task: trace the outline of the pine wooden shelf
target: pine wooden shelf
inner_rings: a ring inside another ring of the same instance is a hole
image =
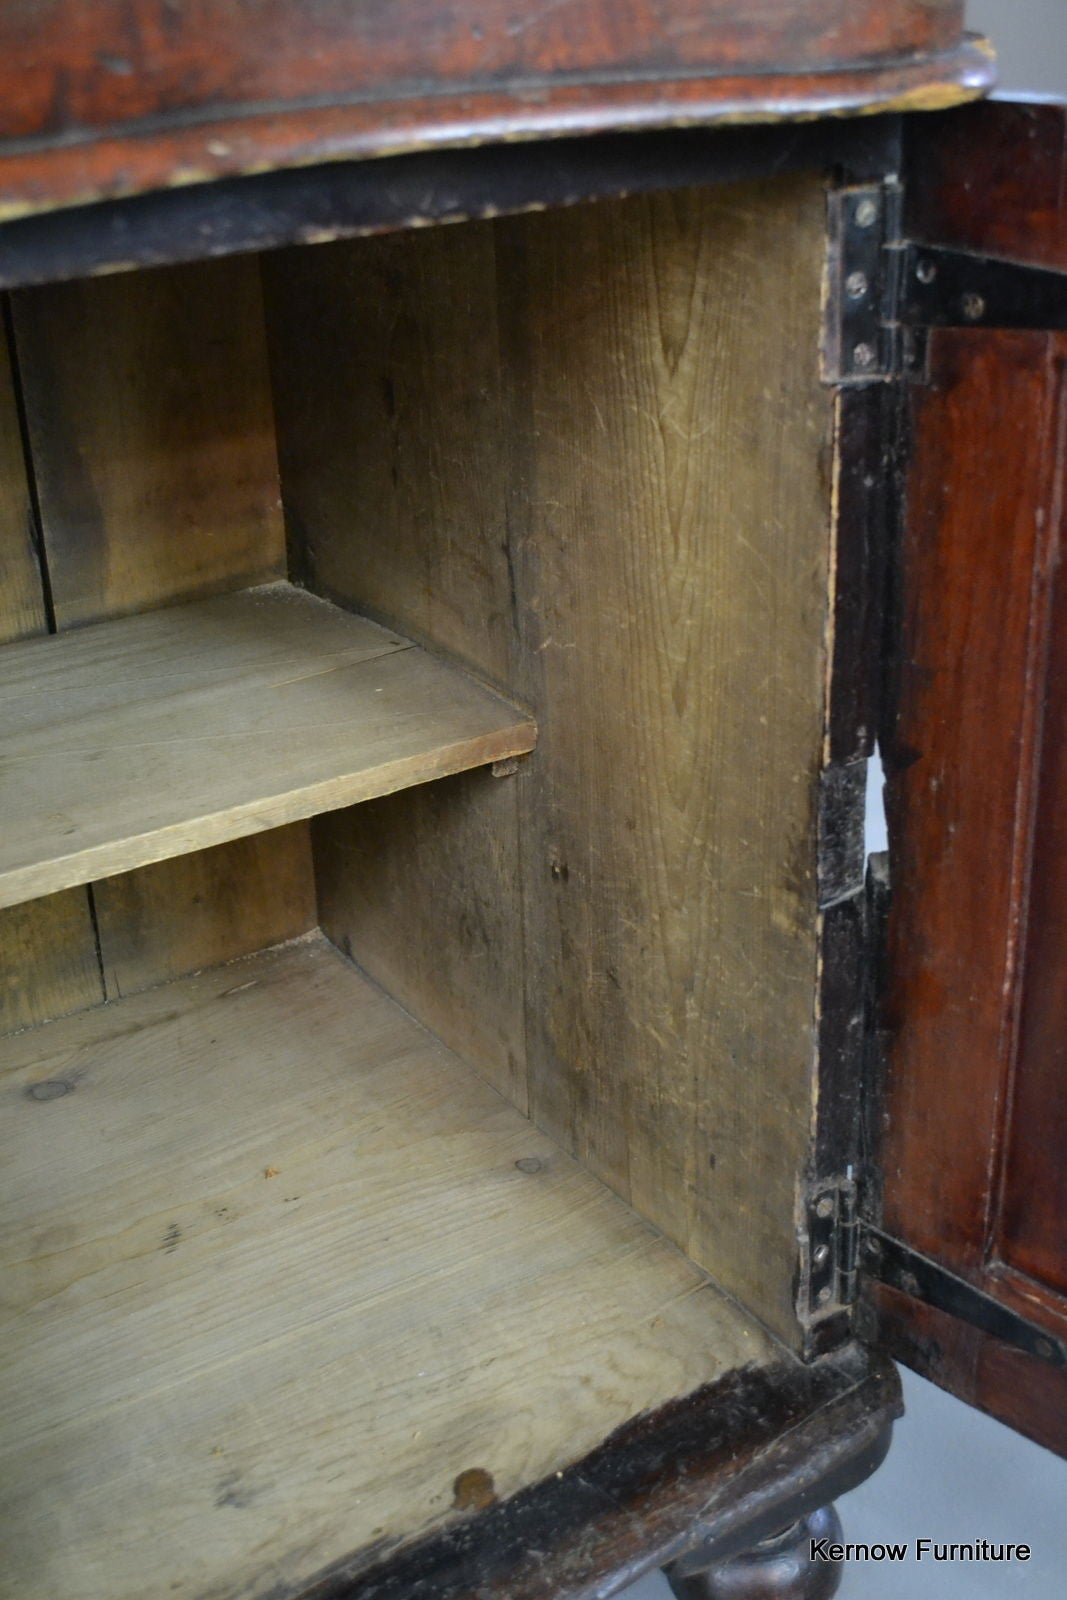
[[[10,646],[0,656],[0,816],[0,906],[5,906],[524,752],[535,743],[531,719],[468,677],[393,633],[283,583],[130,617]]]
[[[580,1457],[631,1416],[746,1363],[783,1355],[694,1265],[526,1120],[317,935],[7,1039],[0,1048],[7,1195],[0,1246],[6,1283],[0,1342],[0,1542],[5,1550],[0,1595],[141,1600],[147,1571],[165,1571],[168,1589],[187,1594],[272,1592],[354,1549],[423,1531],[454,1512],[454,1478],[475,1468],[474,1490],[504,1496]]]

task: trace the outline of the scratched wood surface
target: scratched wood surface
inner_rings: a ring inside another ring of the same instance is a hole
[[[379,1552],[567,1466],[629,1418],[748,1362],[781,1361],[781,1351],[686,1259],[355,970],[317,936],[18,1036],[2,1046],[4,1206],[0,1245],[6,1276],[0,1370],[3,1415],[0,1595],[20,1600],[148,1600],[177,1593],[288,1597],[320,1567],[362,1546]]]
[[[104,996],[90,908],[85,890],[72,890],[23,906],[0,909],[0,1033],[7,1033],[101,1002]],[[41,571],[35,546],[32,504],[18,414],[18,401],[6,324],[0,322],[0,645],[48,631],[48,622]]]
[[[120,288],[85,285],[53,294],[18,299],[18,366],[30,422],[27,440],[20,439],[16,385],[6,335],[0,353],[0,636],[6,641],[48,630],[42,578],[55,596],[55,628],[167,603],[188,589],[234,588],[279,566],[282,543],[257,273],[245,262],[234,272],[208,267],[131,279]],[[235,957],[305,930],[313,887],[305,832],[285,830],[273,842],[252,839],[177,860],[145,874],[130,874],[0,911],[0,1032],[23,1027],[103,1001],[105,969],[111,996]],[[25,447],[46,524],[38,566]]]
[[[455,788],[450,834],[470,847],[433,856],[433,819],[412,800],[318,825],[324,928],[423,1017],[441,1019],[435,947],[449,945],[448,1041],[463,1053],[474,1039],[482,1068],[541,1124],[787,1337],[793,1332],[794,1199],[811,1125],[816,939],[813,806],[821,740],[829,513],[825,466],[830,414],[817,374],[825,200],[819,179],[803,177],[667,196],[280,256],[264,263],[284,495],[290,526],[305,551],[307,581],[444,648],[529,703],[540,728],[538,750],[514,778],[514,810],[490,786]],[[519,894],[522,941],[489,962],[484,907]],[[515,1008],[525,1016],[521,1054],[515,1049]]]
[[[285,557],[258,272],[252,258],[25,290],[13,297],[15,331],[57,628],[284,576]]]
[[[113,1000],[195,971],[216,966],[308,932],[317,922],[308,822],[300,821],[94,882],[92,894],[106,999]]]
[[[240,174],[419,148],[699,122],[773,120],[867,110],[950,105],[979,93],[992,81],[991,54],[963,35],[963,0],[766,0],[744,7],[726,0],[543,0],[516,13],[509,0],[482,0],[475,13],[435,0],[377,0],[374,5],[341,5],[335,0],[257,0],[253,20],[230,0],[199,0],[195,8],[158,0],[39,0],[0,9],[0,218]]]
[[[8,763],[2,786],[5,826],[0,853],[0,904],[6,904],[198,849],[531,748],[535,731],[525,714],[403,639],[283,583],[118,620],[52,638],[10,645],[0,658],[0,726]]]
[[[1067,1098],[1063,1086],[1062,1014],[1067,966],[1062,855],[1064,618],[1060,566],[1067,445],[1067,337],[1057,332],[941,329],[930,337],[928,382],[911,387],[907,511],[900,547],[900,649],[894,706],[883,733],[893,879],[884,1020],[888,1056],[878,1165],[884,1177],[883,1225],[892,1233],[1058,1338],[1067,1337],[1067,1270],[1063,1226]],[[961,1397],[1067,1455],[1063,1373],[931,1311],[905,1294],[875,1292],[876,1336],[897,1356]]]

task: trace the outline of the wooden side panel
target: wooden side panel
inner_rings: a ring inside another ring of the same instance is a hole
[[[69,626],[284,576],[284,550],[257,263],[244,259],[24,291],[14,297],[14,321],[57,627]]]
[[[117,999],[198,970],[213,967],[305,933],[315,925],[316,919],[308,824],[296,823],[96,882],[93,892],[107,1000]]]
[[[829,505],[820,467],[830,415],[816,372],[824,208],[821,182],[804,179],[575,211],[544,225],[517,223],[502,230],[508,254],[501,273],[515,365],[514,428],[525,454],[513,478],[529,485],[514,513],[524,616],[523,689],[536,708],[543,734],[523,830],[530,1097],[532,1114],[782,1332],[792,1325],[795,1192],[809,1140],[816,943],[813,804],[820,753]]]
[[[521,873],[523,948],[492,967],[471,942],[457,991],[496,1019],[492,1079],[514,1094],[519,1071],[504,1050],[516,1001],[513,974],[524,969],[526,1079],[532,1115],[787,1337],[792,1337],[796,1186],[810,1147],[816,954],[814,801],[821,748],[830,491],[822,475],[831,418],[817,363],[825,211],[821,181],[805,178],[615,203],[397,241],[371,241],[267,264],[286,511],[309,556],[308,576],[373,607],[402,631],[435,632],[473,668],[505,681],[534,710],[542,742],[516,780],[518,828],[502,802],[463,791],[471,849],[414,874],[357,812],[319,848],[320,896],[330,937],[349,940],[355,959],[393,983],[402,953],[452,941],[463,911],[512,899]],[[440,964],[411,954],[405,1001],[426,1016]],[[477,500],[466,566],[448,558],[473,493]],[[387,957],[379,951],[382,910],[364,924],[367,901],[394,912]],[[361,862],[339,886],[337,859],[346,848]]]
[[[313,819],[319,918],[324,929],[387,990],[524,1112],[528,1110],[524,998],[522,883],[517,868],[521,790],[530,781],[527,761],[512,776],[496,777],[485,767]]]

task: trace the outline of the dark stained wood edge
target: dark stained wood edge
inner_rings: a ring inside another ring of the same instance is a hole
[[[883,612],[888,543],[892,514],[892,483],[895,472],[896,395],[891,384],[843,386],[836,397],[835,570],[831,679],[828,713],[828,759],[833,762],[848,762],[868,757],[874,748],[881,695]],[[888,159],[880,175],[893,169]],[[886,155],[891,158],[898,152],[887,148]]]
[[[9,220],[25,214],[268,170],[390,155],[414,150],[703,124],[724,124],[849,116],[869,112],[939,109],[985,94],[994,82],[993,55],[985,41],[969,36],[958,47],[943,53],[869,65],[811,71],[659,77],[577,82],[557,79],[496,89],[396,98],[274,108],[240,107],[240,115],[205,112],[205,120],[167,118],[125,127],[120,133],[0,146],[0,219]]]
[[[875,745],[881,693],[882,607],[894,462],[895,397],[889,385],[839,387],[835,402],[834,460],[832,465],[833,573],[819,842],[820,946],[817,985],[817,1058],[816,1119],[808,1181],[811,1188],[858,1173],[863,1152],[862,1093],[869,1003],[867,898],[864,881],[866,760]],[[815,1318],[807,1330],[807,1353],[830,1350],[848,1335],[848,1312],[834,1310]],[[798,1265],[798,1302],[803,1286],[803,1255]],[[882,171],[895,170],[895,161],[887,161]]]
[[[834,168],[850,183],[875,180],[899,160],[900,117],[882,115],[853,119],[709,129],[671,129],[635,134],[611,134],[398,155],[370,162],[342,161],[170,189],[20,218],[0,227],[0,287],[25,286],[87,275],[290,245],[317,243],[398,230],[419,224],[477,219],[691,185],[742,181],[765,173]]]
[[[1067,1456],[1067,1369],[1054,1368],[1036,1357],[1021,1352],[939,1310],[919,1302],[901,1291],[868,1281],[857,1319],[862,1337],[878,1343],[879,1349],[949,1392],[1060,1455]]]
[[[828,1481],[839,1494],[873,1471],[885,1449],[888,1428],[902,1410],[896,1369],[882,1357],[853,1345],[808,1367],[786,1359],[772,1368],[745,1368],[628,1424],[573,1468],[395,1554],[371,1548],[340,1564],[303,1591],[303,1600],[507,1600],[593,1600],[680,1556],[696,1539],[716,1557],[750,1542],[796,1504],[817,1505]]]

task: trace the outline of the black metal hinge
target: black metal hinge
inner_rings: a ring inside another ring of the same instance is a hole
[[[816,1184],[808,1194],[802,1231],[798,1313],[806,1328],[853,1308],[858,1301],[865,1280],[873,1280],[904,1293],[1052,1366],[1067,1367],[1067,1345],[1053,1334],[929,1258],[918,1253],[859,1216],[857,1182],[850,1177]]]
[[[865,1222],[861,1226],[862,1274],[947,1314],[1019,1350],[1057,1367],[1067,1367],[1067,1346],[1053,1334],[929,1258]]]
[[[834,189],[829,196],[829,253],[823,355],[823,380],[834,385],[855,385],[924,375],[927,331],[935,326],[1051,330],[1067,328],[1067,272],[914,242],[903,237],[903,190],[894,177],[881,184]]]
[[[855,1302],[857,1290],[858,1240],[858,1199],[856,1183],[851,1177],[824,1181],[813,1186],[806,1199],[804,1221],[800,1234],[800,1261],[797,1306],[799,1318],[807,1326],[851,1307]]]
[[[880,184],[848,187],[831,191],[829,198],[829,255],[827,279],[827,309],[823,346],[823,378],[834,385],[884,381],[902,370],[901,333],[898,315],[900,258],[904,247],[901,237],[902,188],[894,178]]]
[[[905,326],[1056,330],[1067,328],[1067,273],[959,251],[908,243],[900,259],[898,320]]]

